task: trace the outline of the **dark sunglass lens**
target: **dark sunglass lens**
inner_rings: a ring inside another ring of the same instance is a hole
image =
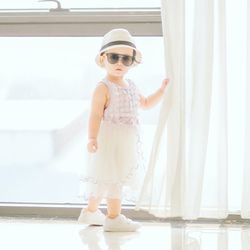
[[[114,64],[118,62],[119,58],[120,57],[116,54],[110,53],[111,54],[107,54],[109,63]]]
[[[132,65],[133,61],[133,57],[129,56],[123,56],[122,58],[122,62],[125,66],[129,66]]]
[[[107,55],[108,62],[111,64],[116,64],[120,59],[122,63],[126,66],[130,66],[132,65],[134,61],[134,57],[126,55],[122,55],[114,53],[109,53],[105,54]]]

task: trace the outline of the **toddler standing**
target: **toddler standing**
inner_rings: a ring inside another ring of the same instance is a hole
[[[138,185],[137,174],[140,169],[139,164],[140,153],[139,146],[139,133],[138,108],[151,108],[159,102],[169,81],[168,79],[164,79],[159,89],[147,98],[140,94],[135,84],[130,80],[125,78],[126,73],[133,67],[141,62],[141,53],[137,48],[133,38],[127,30],[123,29],[114,29],[104,35],[101,48],[96,58],[96,63],[106,71],[106,76],[98,84],[94,91],[93,95],[89,120],[87,149],[89,153],[89,162],[84,179],[88,201],[88,206],[82,210],[78,220],[80,222],[95,225],[104,225],[104,231],[135,231],[140,227],[139,223],[131,220],[121,214],[121,202],[123,195],[136,188],[136,183]],[[107,198],[107,217],[97,208],[103,198]]]

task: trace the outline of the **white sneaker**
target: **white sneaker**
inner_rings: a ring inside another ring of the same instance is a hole
[[[78,220],[79,223],[87,224],[92,225],[97,225],[101,226],[104,225],[105,217],[105,216],[100,210],[94,211],[96,212],[91,212],[87,211],[84,209],[82,209],[79,217]]]
[[[120,215],[113,219],[106,217],[104,224],[104,231],[111,232],[133,232],[140,228],[141,227],[140,223],[136,222],[135,222],[121,214]]]

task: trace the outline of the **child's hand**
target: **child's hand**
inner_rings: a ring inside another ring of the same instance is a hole
[[[162,84],[160,88],[164,93],[164,91],[165,89],[168,84],[169,84],[170,80],[169,78],[165,78],[162,82]]]
[[[97,140],[93,138],[89,139],[89,141],[87,145],[88,152],[93,153],[95,153],[96,152],[98,147],[97,144]]]

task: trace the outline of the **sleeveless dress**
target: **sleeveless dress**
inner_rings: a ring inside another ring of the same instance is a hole
[[[103,119],[101,123],[97,139],[98,145],[98,149],[96,153],[88,153],[86,166],[86,170],[81,179],[82,183],[82,194],[86,200],[91,197],[118,199],[123,198],[130,201],[136,201],[144,175],[144,171],[142,164],[141,142],[139,132],[139,120],[138,115],[139,97],[139,93],[135,85],[131,80],[127,80],[128,87],[122,87],[104,78],[100,84],[105,84],[108,89],[110,98],[108,107],[104,111]]]

